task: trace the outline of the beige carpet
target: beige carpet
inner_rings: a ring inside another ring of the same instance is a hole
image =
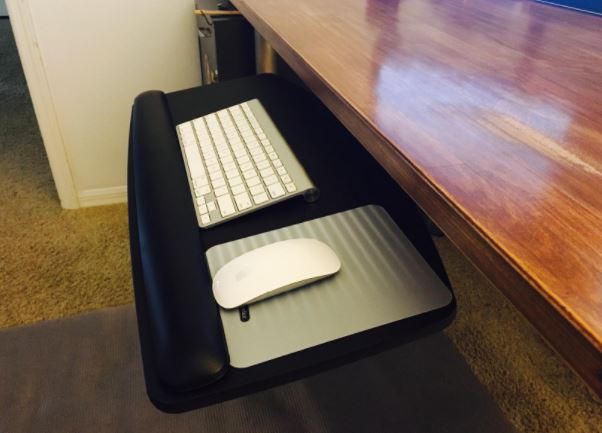
[[[16,61],[14,43],[8,31],[8,21],[1,20],[0,28],[0,327],[6,327],[74,314],[103,307],[131,302],[132,298],[128,252],[126,206],[122,205],[72,211],[60,210],[41,140],[19,66]],[[522,318],[503,296],[484,279],[447,240],[438,240],[438,244],[456,292],[459,307],[456,321],[446,332],[459,349],[479,379],[483,383],[518,430],[527,433],[602,432],[602,406]]]

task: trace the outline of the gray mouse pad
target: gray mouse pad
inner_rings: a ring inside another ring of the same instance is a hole
[[[452,301],[451,292],[440,280],[383,208],[379,206],[370,205],[211,247],[206,254],[212,277],[227,262],[248,251],[278,241],[296,238],[315,238],[331,246],[342,262],[341,270],[334,276],[250,305],[248,321],[242,321],[240,311],[220,309],[231,365],[238,368],[248,367],[340,338],[446,306]]]

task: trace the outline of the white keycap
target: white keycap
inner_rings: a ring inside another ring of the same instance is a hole
[[[252,195],[256,195],[261,193],[264,192],[263,186],[261,185],[256,185],[254,186],[249,188],[249,190]]]
[[[274,152],[270,152],[269,154],[268,152],[268,156],[271,160],[275,160],[278,159],[278,155]]]
[[[199,197],[203,195],[208,194],[211,192],[211,188],[208,186],[202,186],[204,187],[197,188],[195,189],[195,193],[196,197]]]
[[[235,168],[225,172],[227,178],[230,179],[234,178],[239,176],[238,170]]]
[[[201,219],[202,223],[206,225],[210,223],[210,218],[209,214],[203,214],[205,215],[201,215]]]
[[[278,183],[277,183],[269,186],[268,185],[268,190],[272,198],[276,198],[284,195],[285,193],[284,188]]]
[[[241,164],[249,163],[251,161],[248,155],[245,155],[245,156],[238,158],[237,159],[238,164],[243,165]]]
[[[265,181],[266,185],[271,185],[277,183],[278,181],[277,177],[274,175],[270,176],[269,176],[265,178],[264,179],[264,183]]]
[[[202,176],[195,179],[193,179],[193,185],[195,188],[203,186],[208,185],[208,180],[206,176]]]
[[[284,175],[282,176],[281,177],[282,182],[287,183],[293,182],[292,181],[289,175]]]
[[[235,209],[230,195],[224,195],[217,198],[219,209],[222,216],[222,217],[226,217],[235,213]]]
[[[200,197],[196,197],[196,202],[198,206],[206,204],[205,203],[205,197],[203,196],[198,196]]]
[[[227,174],[228,171],[235,170],[237,166],[237,164],[233,162],[223,163],[223,159],[222,161],[223,165],[222,165],[224,172],[226,172]]]
[[[206,205],[200,205],[199,207],[199,211],[201,214],[205,214],[209,211],[208,210]]]
[[[260,170],[262,170],[266,168],[270,167],[270,165],[269,161],[265,160],[257,164],[257,168]]]
[[[259,171],[261,175],[264,178],[274,175],[274,172],[272,168],[269,167]]]
[[[220,197],[218,196],[222,196],[228,193],[228,188],[225,186],[224,186],[217,188],[214,192],[215,196]]]
[[[283,166],[282,161],[281,163],[280,159],[276,159],[271,162],[273,163],[275,167],[279,168]]]
[[[251,200],[246,192],[242,193],[235,196],[235,198],[236,204],[239,210],[244,210],[249,208],[253,206]]]
[[[246,182],[249,188],[260,184],[261,182],[262,181],[258,178],[260,177],[256,177],[246,180]]]
[[[244,178],[247,180],[249,179],[257,176],[257,172],[253,169],[251,169],[246,171],[245,171],[242,173]]]
[[[296,191],[297,189],[294,183],[288,183],[284,185],[286,186],[287,191],[291,193]]]
[[[196,178],[204,175],[204,170],[202,161],[201,156],[199,150],[197,146],[189,146],[184,148],[188,164],[189,171],[192,178]]]
[[[182,143],[185,148],[188,147],[195,146],[196,148],[197,143],[196,138],[192,135],[186,135],[182,136]]]
[[[189,136],[193,134],[193,132],[192,127],[190,123],[187,122],[179,125],[178,126],[178,131],[179,129],[181,135],[184,136]]]
[[[249,163],[241,164],[240,167],[241,171],[244,172],[249,170],[253,168],[253,164],[251,162],[247,162]]]
[[[267,146],[265,146],[265,151],[269,153],[272,152],[274,152],[274,150],[273,146],[269,145]]]
[[[210,172],[209,178],[210,176],[211,181],[214,181],[218,179],[222,179],[223,177],[222,172],[218,170],[219,171],[215,171],[211,173]]]
[[[207,202],[207,207],[209,212],[215,211],[216,210],[216,206],[214,201],[209,201],[211,202]]]
[[[222,178],[221,177],[211,182],[214,189],[222,187],[224,187],[226,183],[226,181]]]
[[[279,167],[277,168],[277,172],[279,175],[283,175],[287,174],[287,172],[285,168],[283,167]]]
[[[263,153],[252,157],[256,164],[257,164],[261,162],[266,160],[267,159],[265,154]]]
[[[255,204],[260,204],[265,202],[269,200],[269,199],[268,195],[264,192],[253,196],[253,201],[254,199]]]
[[[244,185],[240,184],[237,185],[231,188],[232,192],[232,194],[239,194],[245,191],[245,189]]]
[[[231,187],[233,187],[237,185],[242,184],[243,182],[242,178],[239,176],[228,180],[228,184],[229,183]]]

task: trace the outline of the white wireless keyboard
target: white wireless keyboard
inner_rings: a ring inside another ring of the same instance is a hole
[[[317,191],[302,167],[258,100],[254,99],[177,125],[178,136],[200,227],[206,228],[298,195],[303,194],[309,202],[317,199]]]

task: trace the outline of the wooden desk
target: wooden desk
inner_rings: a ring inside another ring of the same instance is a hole
[[[509,0],[348,0],[341,2],[318,0],[233,0],[237,7],[307,84],[445,232],[448,236],[514,303],[598,394],[602,396],[602,19],[529,1]]]

